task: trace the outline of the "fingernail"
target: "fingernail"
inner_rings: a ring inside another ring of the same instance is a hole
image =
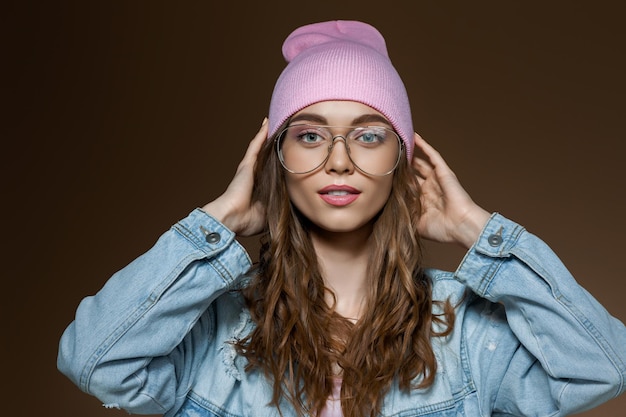
[[[268,119],[266,116],[263,120],[263,121],[261,125],[262,126],[266,125],[268,121]]]

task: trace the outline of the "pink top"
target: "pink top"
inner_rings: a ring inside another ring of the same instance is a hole
[[[333,389],[331,395],[327,400],[326,404],[324,408],[318,417],[341,417],[343,416],[341,408],[340,395],[342,380],[341,378],[335,378],[333,381]]]

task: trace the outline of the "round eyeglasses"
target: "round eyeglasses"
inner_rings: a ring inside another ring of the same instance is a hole
[[[326,163],[338,139],[342,139],[345,144],[348,156],[356,168],[366,174],[374,176],[384,176],[393,172],[397,166],[402,155],[402,142],[398,134],[391,129],[380,126],[354,127],[325,126],[305,124],[296,124],[284,128],[276,138],[276,148],[282,166],[288,171],[295,174],[305,174],[313,171]],[[332,132],[346,132],[339,135]]]

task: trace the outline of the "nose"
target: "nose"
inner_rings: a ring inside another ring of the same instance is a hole
[[[354,170],[354,166],[348,152],[348,145],[345,137],[338,135],[333,137],[328,158],[325,164],[325,169],[327,172],[348,173],[352,173]]]

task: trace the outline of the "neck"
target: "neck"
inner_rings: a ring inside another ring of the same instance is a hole
[[[335,300],[330,293],[326,296],[326,300],[329,305],[335,304],[335,311],[339,314],[354,321],[360,317],[363,309],[367,286],[366,282],[368,262],[370,254],[369,247],[369,237],[371,233],[371,226],[354,231],[339,233],[316,230],[312,231],[311,235],[326,286],[333,292]]]

